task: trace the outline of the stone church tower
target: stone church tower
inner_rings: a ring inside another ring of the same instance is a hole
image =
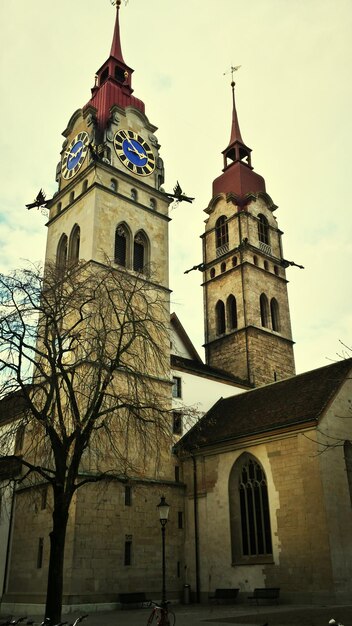
[[[230,142],[223,152],[224,162],[223,173],[213,181],[213,196],[206,211],[208,215],[203,240],[203,258],[204,278],[203,282],[206,362],[210,365],[220,368],[257,386],[292,376],[295,372],[290,317],[285,269],[287,264],[283,257],[281,233],[274,213],[277,208],[266,191],[264,178],[253,171],[251,163],[251,149],[247,147],[241,136],[235,104],[234,81],[232,85],[233,103],[232,125]]]
[[[87,104],[73,114],[64,133],[65,139],[57,172],[59,189],[51,205],[47,241],[46,260],[64,264],[74,264],[78,259],[103,263],[108,259],[115,262],[115,266],[150,276],[168,301],[168,211],[169,199],[159,190],[164,178],[163,162],[159,155],[159,145],[155,135],[156,127],[151,124],[146,116],[144,103],[133,95],[132,82],[132,69],[124,62],[120,41],[119,16],[120,1],[118,0],[115,26],[110,56],[97,72],[91,98]]]

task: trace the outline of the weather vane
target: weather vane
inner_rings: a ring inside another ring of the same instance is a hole
[[[110,1],[113,6],[118,6],[118,8],[121,4],[121,0],[110,0]],[[125,5],[127,5],[129,0],[124,0]]]
[[[236,66],[231,66],[230,71],[228,72],[226,72],[222,75],[226,75],[230,73],[231,73],[232,81],[233,84],[234,80],[234,73],[242,66],[240,65]]]

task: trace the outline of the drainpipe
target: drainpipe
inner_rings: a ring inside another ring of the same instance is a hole
[[[13,526],[14,511],[15,497],[15,492],[16,482],[14,482],[12,491],[11,508],[10,514],[8,535],[6,553],[4,572],[3,588],[2,593],[2,597],[4,596],[7,590],[8,577],[10,562],[10,555],[12,538]]]
[[[193,467],[193,480],[194,502],[194,522],[195,544],[195,559],[196,581],[196,602],[200,604],[200,577],[199,554],[199,534],[198,511],[197,486],[197,469],[196,460],[194,455],[192,455]]]

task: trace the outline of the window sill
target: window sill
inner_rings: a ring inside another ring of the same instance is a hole
[[[233,562],[231,563],[232,567],[243,566],[259,565],[266,564],[274,564],[274,560],[272,556],[268,556],[262,556],[245,558],[241,558],[237,559]]]

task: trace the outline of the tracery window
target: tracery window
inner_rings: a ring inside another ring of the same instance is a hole
[[[245,453],[236,461],[231,471],[229,481],[229,494],[232,554],[233,562],[264,561],[272,560],[272,544],[268,492],[266,476],[263,467],[252,455]]]
[[[148,263],[148,241],[146,235],[141,231],[136,234],[134,240],[133,263],[133,269],[138,272],[146,273],[146,266]]]
[[[129,238],[129,234],[125,225],[121,224],[116,228],[115,235],[114,260],[118,264],[122,266],[126,267],[127,263],[128,246]]]

